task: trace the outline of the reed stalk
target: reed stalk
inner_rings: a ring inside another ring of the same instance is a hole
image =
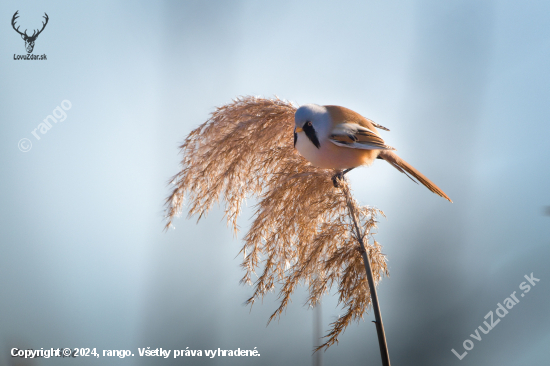
[[[349,214],[353,221],[353,227],[355,231],[355,237],[360,247],[360,252],[362,256],[369,287],[371,290],[371,299],[375,316],[375,323],[377,332],[380,351],[383,366],[390,366],[389,353],[379,304],[376,287],[374,281],[369,257],[358,224],[357,215],[357,210],[348,185],[347,184],[342,188],[346,197],[346,201],[349,212]],[[344,176],[342,179],[346,179]]]

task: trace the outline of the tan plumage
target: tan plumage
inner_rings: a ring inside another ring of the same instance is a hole
[[[351,169],[361,165],[371,165],[376,158],[384,160],[416,182],[420,182],[431,191],[452,202],[450,198],[435,184],[392,151],[394,148],[386,144],[379,134],[377,128],[389,130],[381,126],[353,111],[344,107],[331,105],[327,106],[310,105],[301,106],[296,112],[295,119],[296,147],[301,154],[314,165],[324,168],[342,169]]]
[[[381,151],[378,158],[385,160],[398,170],[403,173],[409,176],[413,181],[417,180],[434,193],[452,202],[452,200],[436,185],[421,173],[394,153],[393,151]]]

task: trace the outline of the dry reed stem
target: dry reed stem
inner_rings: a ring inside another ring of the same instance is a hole
[[[327,348],[338,341],[338,337],[352,321],[361,319],[371,302],[364,266],[353,228],[353,221],[347,209],[345,191],[350,189],[345,179],[338,189],[333,187],[332,177],[337,171],[312,167],[293,147],[293,135],[295,106],[284,100],[253,97],[239,97],[231,103],[216,109],[208,120],[189,134],[181,147],[183,169],[171,179],[176,187],[166,201],[167,228],[171,226],[172,220],[180,214],[185,200],[187,200],[188,216],[198,215],[199,221],[211,208],[213,203],[224,200],[226,221],[238,232],[237,218],[241,211],[242,202],[248,197],[256,196],[259,200],[251,228],[244,238],[242,269],[246,270],[241,282],[254,285],[254,294],[245,302],[251,306],[279,284],[280,305],[270,317],[268,323],[279,317],[290,301],[290,297],[300,283],[307,284],[309,288],[308,306],[315,306],[324,294],[328,293],[333,285],[337,286],[339,301],[345,308],[345,314],[331,324],[332,328],[326,337],[327,341],[317,349]],[[360,206],[352,200],[366,244],[376,226],[376,216],[382,212],[374,208]],[[383,274],[389,275],[385,255],[381,253],[381,246],[374,240],[372,245],[367,245],[375,283],[379,282]],[[256,270],[261,271],[255,280]]]

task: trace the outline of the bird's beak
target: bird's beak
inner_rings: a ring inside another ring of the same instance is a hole
[[[299,127],[298,126],[295,130],[296,133],[301,132],[303,132],[303,129]]]

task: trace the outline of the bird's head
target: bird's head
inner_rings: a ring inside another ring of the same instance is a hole
[[[297,134],[303,132],[318,149],[320,147],[319,140],[320,136],[327,136],[330,130],[330,121],[329,116],[325,107],[313,104],[306,104],[297,109],[295,113],[295,127],[294,134],[295,138],[294,140],[296,146]]]

